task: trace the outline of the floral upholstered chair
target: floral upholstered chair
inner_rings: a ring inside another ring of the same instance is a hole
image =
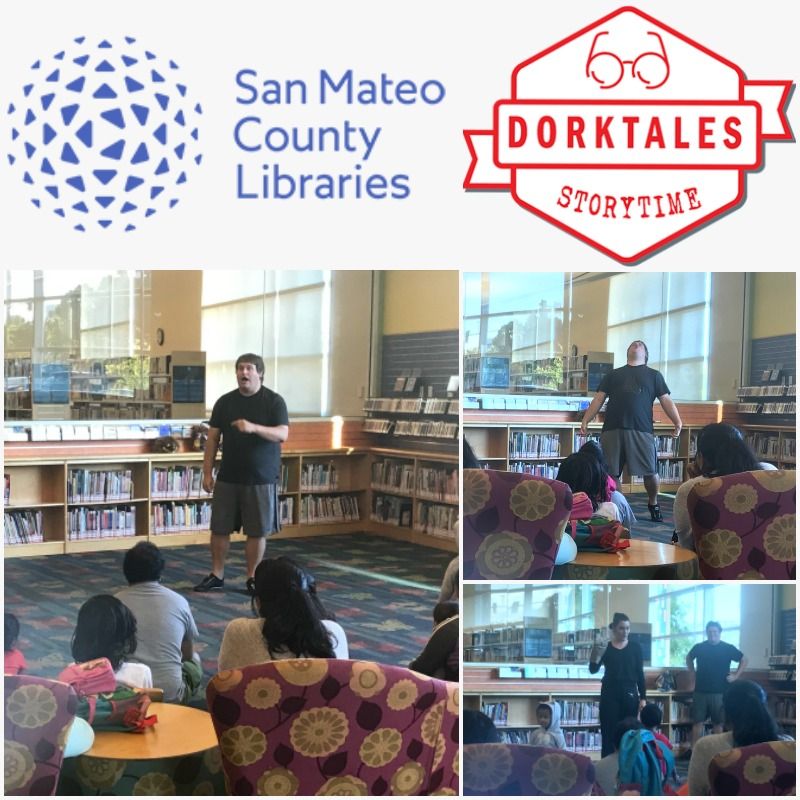
[[[595,769],[591,760],[586,756],[559,749],[513,744],[473,744],[463,746],[464,795],[542,796],[577,795],[591,795],[595,780]]]
[[[235,795],[397,795],[458,794],[458,684],[432,679],[401,667],[354,660],[299,659],[275,661],[217,674],[207,686],[207,701],[219,740],[229,793]]]
[[[794,579],[796,567],[796,487],[794,471],[768,471],[760,470],[712,478],[698,482],[690,489],[687,504],[702,577],[720,579]]]
[[[569,487],[561,482],[518,473],[475,469],[466,469],[463,474],[463,522],[464,578],[476,580],[515,579],[548,579],[552,576],[555,557],[572,507],[572,493]]]
[[[69,685],[48,679],[25,675],[4,676],[4,779],[5,795],[54,795],[59,778],[67,735],[74,719],[77,707],[77,698],[74,691]]]
[[[735,749],[719,754],[713,758],[709,767],[709,781],[712,795],[750,796],[777,795],[795,795],[796,777],[796,743],[792,741],[775,741]]]

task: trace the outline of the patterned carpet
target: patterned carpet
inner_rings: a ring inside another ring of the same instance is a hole
[[[662,543],[670,543],[674,529],[672,508],[675,495],[659,494],[659,505],[664,519],[660,524],[650,521],[650,514],[647,508],[647,495],[643,493],[625,495],[637,519],[632,532],[632,537]]]
[[[357,534],[271,541],[267,551],[269,556],[289,555],[310,569],[316,578],[319,596],[346,631],[351,657],[403,665],[415,657],[427,640],[432,626],[432,610],[437,600],[440,582],[452,554],[378,537]],[[125,585],[121,565],[124,550],[89,554],[9,559],[5,561],[5,608],[17,616],[21,625],[20,647],[27,658],[30,673],[54,678],[70,660],[70,643],[79,607],[91,595],[116,592]],[[162,582],[188,598],[201,636],[197,645],[207,679],[216,673],[216,662],[224,629],[231,618],[251,615],[249,600],[244,594],[244,543],[233,543],[226,571],[226,592],[198,595],[191,587],[209,572],[210,558],[206,545],[163,549],[166,565]]]

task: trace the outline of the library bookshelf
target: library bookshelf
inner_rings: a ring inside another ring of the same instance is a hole
[[[108,456],[75,452],[58,458],[5,458],[6,498],[4,506],[5,540],[4,557],[13,557],[127,549],[139,540],[149,539],[164,547],[209,542],[210,498],[202,489],[202,453],[191,452],[170,454],[114,453],[110,442]],[[456,552],[457,481],[458,457],[454,456],[366,448],[283,451],[279,492],[282,529],[275,538],[294,538],[339,533],[366,532]],[[409,525],[393,524],[393,519],[374,520],[375,498],[388,493],[372,487],[370,479],[374,463],[384,463],[392,459],[412,465]],[[448,509],[449,528],[434,509]],[[241,534],[233,534],[233,541],[244,539]]]

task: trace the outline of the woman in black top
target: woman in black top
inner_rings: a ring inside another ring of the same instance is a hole
[[[638,643],[629,640],[630,622],[628,615],[616,612],[610,626],[612,637],[605,649],[595,644],[590,657],[589,670],[593,674],[599,671],[601,665],[606,668],[602,679],[599,712],[602,742],[602,757],[614,753],[614,731],[618,723],[626,717],[637,717],[640,709],[645,703],[646,694],[643,667],[643,659],[641,649]]]

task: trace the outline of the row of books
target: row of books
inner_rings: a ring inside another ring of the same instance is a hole
[[[418,517],[414,525],[414,529],[430,535],[448,538],[455,538],[457,534],[457,526],[459,515],[459,510],[457,506],[422,503],[418,505]]]
[[[444,414],[459,415],[459,405],[458,400],[446,398],[415,398],[411,399],[393,398],[370,398],[364,401],[364,412],[409,413]]]
[[[553,642],[554,646],[563,644],[588,643],[592,644],[603,636],[605,632],[599,628],[588,628],[579,630],[572,632],[557,632],[553,634]]]
[[[4,514],[4,543],[8,545],[29,543],[43,541],[43,512],[39,510],[10,511]]]
[[[598,433],[590,433],[584,434],[577,431],[574,435],[574,451],[576,452],[589,441],[599,441],[600,437]]]
[[[508,722],[508,702],[498,702],[496,703],[482,703],[481,711],[486,715],[494,722],[496,726],[505,726]]]
[[[133,506],[122,506],[111,508],[90,508],[82,507],[71,509],[68,514],[68,540],[74,540],[127,536],[133,536],[135,532],[135,510]]]
[[[794,394],[796,388],[794,385],[790,386],[780,385],[772,385],[770,386],[744,386],[739,389],[737,393],[739,397],[767,396],[771,397],[776,396],[783,396],[787,394]]]
[[[557,462],[544,462],[540,463],[536,462],[510,462],[510,471],[555,480],[561,465]]]
[[[558,662],[588,662],[593,648],[593,644],[574,644],[555,649],[555,660]]]
[[[477,663],[486,662],[496,663],[499,662],[506,662],[513,663],[521,661],[523,657],[522,648],[522,644],[500,645],[491,645],[480,647],[465,648],[465,653],[464,660]]]
[[[390,420],[371,418],[366,418],[364,422],[362,430],[366,432],[383,434],[387,434],[391,432],[394,423]]]
[[[560,455],[560,437],[558,433],[530,433],[522,431],[512,431],[509,442],[509,458],[527,458],[556,457]]]
[[[316,523],[333,522],[356,521],[360,519],[357,495],[339,495],[337,496],[302,496],[300,503],[300,523]]]
[[[677,456],[677,451],[678,439],[670,435],[657,435],[655,439],[657,455],[662,456]]]
[[[774,709],[774,713],[775,717],[781,720],[796,720],[796,697],[779,697],[775,700]]]
[[[558,701],[562,711],[562,724],[571,724],[595,725],[599,724],[599,701],[584,701],[563,700]]]
[[[449,500],[458,503],[458,468],[436,468],[420,467],[417,471],[416,484],[417,496],[425,496],[441,500]]]
[[[746,436],[746,440],[758,457],[771,459],[782,458],[796,458],[796,437],[780,437],[776,435],[767,435],[759,433],[751,433]]]
[[[179,503],[172,503],[157,503],[152,506],[152,530],[154,534],[199,530],[209,530],[211,515],[211,502]]]
[[[279,519],[281,526],[293,525],[294,519],[294,497],[285,497],[280,499],[279,504]]]
[[[658,473],[661,481],[668,483],[683,483],[684,465],[682,460],[670,461],[664,460],[658,462]],[[641,476],[632,476],[632,483],[637,484],[643,484],[645,479]]]
[[[410,528],[412,524],[412,503],[410,499],[380,494],[374,496],[371,514],[371,520],[391,525]]]
[[[141,417],[143,410],[142,405],[138,403],[104,403],[85,401],[72,406],[71,415],[72,419],[85,421],[108,420],[124,420]],[[171,418],[171,409],[169,403],[159,404],[154,403],[146,405],[146,418],[156,420],[165,420]]]
[[[314,490],[335,490],[338,488],[339,480],[338,472],[334,463],[332,461],[326,464],[320,463],[313,463],[303,464],[300,475],[300,485],[301,489]]]
[[[522,642],[524,635],[524,627],[506,627],[498,629],[478,631],[471,633],[472,645],[482,645],[503,643]]]
[[[385,459],[373,463],[371,467],[371,482],[373,487],[399,490],[408,493],[413,492],[414,482],[414,464],[393,459]]]
[[[458,423],[454,423],[439,421],[416,421],[398,420],[395,426],[394,434],[398,436],[415,436],[437,438],[454,438],[458,436],[458,431],[459,427]]]
[[[567,750],[584,752],[589,751],[600,751],[602,748],[602,739],[600,731],[572,731],[568,730],[564,732],[566,747]]]
[[[131,469],[111,470],[69,469],[67,483],[67,492],[68,502],[90,502],[123,500],[133,498],[133,474]]]
[[[754,414],[766,414],[787,415],[796,413],[796,402],[791,402],[777,403],[774,402],[770,403],[737,403],[737,411],[741,413]]]
[[[184,465],[174,465],[176,466],[160,467],[153,466],[151,474],[151,498],[174,498],[203,497],[208,495],[203,488],[203,470],[202,466]]]

